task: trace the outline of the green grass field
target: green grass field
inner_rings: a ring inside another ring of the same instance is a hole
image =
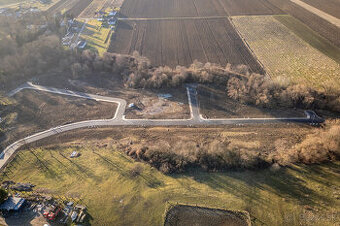
[[[119,151],[115,151],[114,144],[110,143],[105,147],[100,147],[104,142],[81,144],[76,142],[66,147],[56,147],[33,149],[20,152],[7,169],[3,180],[13,180],[17,182],[30,182],[37,185],[36,189],[44,189],[55,195],[77,197],[88,207],[89,212],[93,219],[89,222],[93,225],[161,225],[167,203],[178,203],[249,211],[253,219],[254,225],[308,225],[332,225],[340,220],[339,210],[340,200],[336,199],[335,195],[340,195],[340,183],[338,175],[340,168],[340,163],[307,167],[303,166],[274,170],[266,170],[217,173],[206,173],[199,170],[179,175],[167,176],[145,164],[135,162]],[[137,164],[143,169],[139,176],[132,176],[131,171]],[[81,154],[80,158],[73,159],[67,158],[73,150],[78,150]]]
[[[331,89],[340,90],[340,50],[321,37],[297,20],[288,15],[281,15],[279,16],[247,16],[233,17],[233,21],[236,27],[240,32],[256,55],[264,65],[266,69],[273,78],[284,78],[290,82],[297,83],[306,84],[313,88],[326,90]]]
[[[85,48],[91,49],[98,52],[100,56],[101,55],[105,52],[106,52],[108,48],[110,43],[111,31],[109,27],[101,27],[101,22],[94,19],[94,20],[87,21],[85,28],[81,35],[81,38],[87,42],[87,47]]]

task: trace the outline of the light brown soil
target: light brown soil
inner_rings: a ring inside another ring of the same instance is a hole
[[[129,103],[133,103],[137,106],[134,108],[128,108],[125,113],[126,117],[131,119],[136,118],[146,119],[150,118],[155,119],[183,119],[190,118],[190,110],[189,110],[187,93],[185,87],[174,89],[166,89],[156,90],[153,92],[144,90],[137,94],[130,97],[134,97],[129,99]],[[173,96],[167,99],[157,96],[160,94],[170,94]]]
[[[93,100],[86,100],[81,98],[71,97],[30,90],[24,90],[13,96],[14,104],[4,108],[1,114],[4,120],[1,125],[5,130],[5,135],[1,137],[1,146],[4,147],[9,144],[9,143],[34,133],[59,125],[80,121],[92,119],[112,118],[114,116],[116,109],[116,104],[101,102],[97,102]]]
[[[190,118],[190,113],[188,103],[188,99],[186,90],[184,86],[176,88],[165,88],[152,90],[150,89],[135,89],[124,87],[123,83],[118,79],[105,79],[105,76],[92,76],[92,80],[88,79],[86,81],[72,80],[62,79],[53,77],[50,79],[46,77],[40,80],[40,84],[47,86],[51,86],[59,88],[67,88],[74,91],[84,92],[106,96],[109,96],[117,98],[121,98],[127,101],[127,104],[134,103],[138,108],[127,108],[125,113],[126,118],[133,119],[139,118],[160,119],[181,119]],[[170,94],[173,96],[167,100],[158,97],[159,94]]]
[[[246,226],[250,225],[250,221],[249,216],[242,212],[222,210],[220,209],[215,209],[200,207],[178,205],[171,208],[166,214],[164,226],[185,226],[189,225],[202,226],[208,225],[215,226]]]

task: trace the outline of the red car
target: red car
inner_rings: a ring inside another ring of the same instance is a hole
[[[44,211],[43,216],[49,220],[53,220],[57,217],[61,210],[61,208],[54,206],[52,206],[48,208]]]

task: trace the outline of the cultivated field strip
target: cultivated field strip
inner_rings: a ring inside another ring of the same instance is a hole
[[[141,0],[125,0],[122,7],[121,12],[122,17],[148,18],[169,17],[182,17],[186,16],[190,17],[203,16],[225,16],[226,14],[223,8],[220,4],[218,0],[212,0],[208,1],[204,0],[147,0],[149,1]]]
[[[214,19],[176,20],[172,21],[168,20],[136,21],[120,21],[116,34],[113,38],[109,50],[111,52],[116,52],[126,54],[131,54],[136,50],[142,55],[148,57],[154,65],[169,65],[167,66],[187,65],[191,64],[194,60],[216,63],[223,65],[230,63],[235,65],[240,64],[246,64],[254,71],[259,72],[263,72],[261,67],[248,50],[228,20],[229,19]]]
[[[89,6],[81,13],[79,17],[84,18],[93,18],[97,15],[94,14],[100,10],[106,11],[104,10],[108,8],[120,7],[121,5],[121,0],[120,1],[114,0],[93,0]]]
[[[340,19],[340,1],[338,0],[301,0],[304,2],[322,11]]]
[[[63,11],[75,17],[76,17],[90,4],[92,0],[61,0],[49,8],[46,12],[49,14],[53,14],[58,13]]]
[[[277,7],[267,0],[219,0],[221,4],[228,13],[228,14],[232,16],[243,15],[271,15],[282,14],[283,12],[282,10]]]
[[[293,20],[288,14],[283,16],[255,16],[251,17],[243,16],[234,17],[233,21],[238,30],[249,44],[256,55],[273,77],[284,78],[298,84],[305,84],[316,89],[332,89],[336,90],[340,85],[340,67],[338,63],[313,47],[298,36],[283,24],[279,21],[290,21],[294,23],[301,23],[297,20]],[[335,46],[328,46],[329,49]],[[317,40],[316,36],[313,40]]]
[[[61,0],[59,1],[48,9],[46,12],[49,14],[54,14],[60,12],[65,9],[66,9],[66,10],[71,8],[72,7],[76,4],[77,0]]]
[[[338,47],[340,47],[340,29],[336,26],[321,18],[319,16],[312,13],[288,0],[287,1],[281,0],[266,0],[281,9],[286,13],[290,14],[291,15],[301,21],[309,27]]]

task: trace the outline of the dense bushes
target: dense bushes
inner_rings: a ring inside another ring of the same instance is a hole
[[[136,150],[128,150],[126,154],[137,160],[141,160],[147,162],[164,173],[171,173],[182,172],[193,167],[199,167],[208,171],[217,171],[229,169],[246,168],[248,169],[253,168],[261,168],[267,166],[268,164],[259,154],[259,150],[251,150],[250,148],[238,146],[228,142],[215,141],[207,145],[200,146],[189,142],[181,142],[171,147],[162,146],[152,147],[146,147]]]
[[[88,75],[93,76],[94,73],[105,72],[108,79],[121,79],[126,86],[134,88],[150,88],[173,87],[192,82],[199,83],[225,84],[228,96],[244,103],[258,105],[263,107],[272,108],[279,106],[287,107],[291,108],[295,107],[313,109],[326,109],[335,112],[340,112],[340,95],[339,91],[330,91],[324,92],[318,91],[304,85],[300,85],[280,82],[269,78],[265,75],[251,73],[247,67],[243,65],[233,66],[229,64],[225,67],[216,64],[208,63],[204,64],[196,61],[188,67],[179,66],[172,68],[165,66],[153,67],[147,58],[141,56],[136,52],[131,56],[111,53],[107,53],[102,57],[84,50],[77,63],[73,64],[72,69],[74,76]]]
[[[182,140],[173,145],[168,143],[164,144],[161,142],[153,144],[147,147],[139,148],[127,148],[126,153],[135,160],[146,162],[166,174],[186,172],[189,168],[200,168],[209,171],[221,171],[233,169],[258,169],[267,167],[274,163],[282,165],[287,165],[297,163],[309,164],[326,162],[340,159],[340,121],[335,121],[325,128],[316,128],[312,134],[306,136],[301,142],[294,144],[281,138],[274,141],[275,145],[268,151],[264,151],[260,143],[252,142],[246,142],[234,140],[215,139],[209,142],[205,141],[199,144],[189,140]]]
[[[283,148],[275,153],[274,160],[283,165],[294,163],[298,162],[307,164],[316,163],[320,163],[328,161],[333,160],[339,159],[340,155],[340,121],[334,121],[325,129],[319,129],[314,132],[306,137],[301,143],[297,144],[293,147],[289,148]]]
[[[253,74],[249,74],[248,76],[231,78],[228,82],[227,87],[227,93],[229,97],[244,103],[257,105],[270,108],[281,106],[291,108],[295,107],[311,109],[325,109],[340,113],[340,99],[339,92],[334,92],[330,91],[327,93],[314,90],[302,84],[282,84],[274,80],[269,79],[265,75]]]

